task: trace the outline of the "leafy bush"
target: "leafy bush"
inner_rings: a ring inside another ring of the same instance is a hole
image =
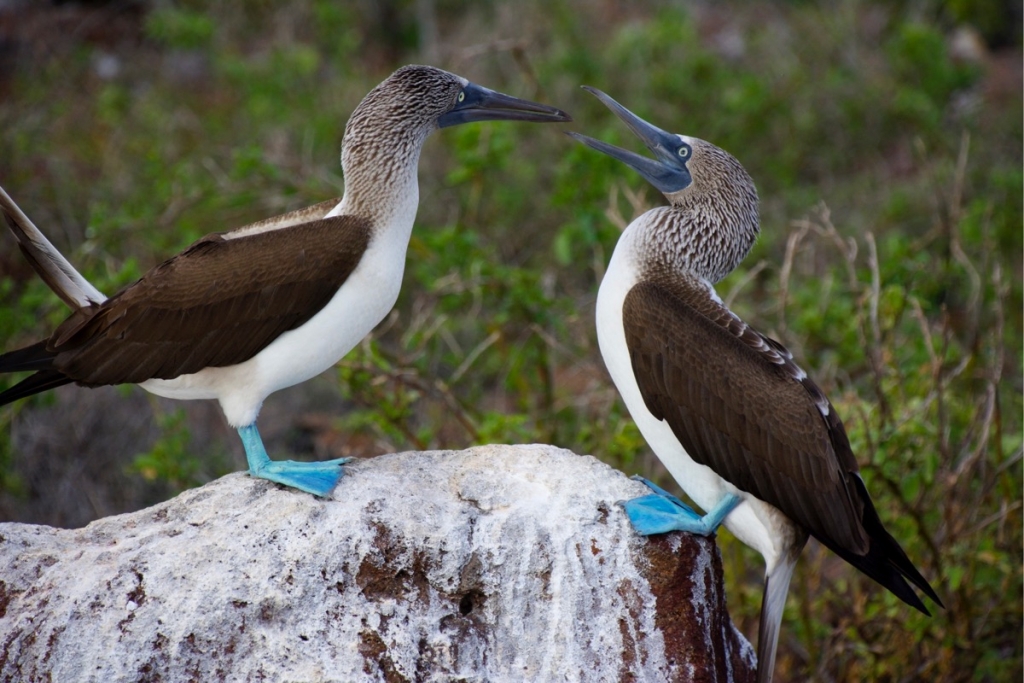
[[[748,260],[718,289],[739,315],[788,345],[841,411],[880,515],[947,603],[930,619],[916,614],[815,545],[805,551],[788,605],[776,679],[999,681],[1021,678],[1022,223],[1022,143],[1019,32],[1010,40],[1017,52],[978,63],[961,60],[949,48],[953,20],[994,32],[991,2],[712,3],[683,8],[652,2],[602,6],[566,0],[477,4],[460,0],[436,4],[442,65],[502,91],[559,104],[575,115],[571,128],[637,150],[637,141],[581,84],[595,85],[662,128],[709,139],[735,154],[756,179],[762,200],[762,236]],[[421,27],[406,3],[348,4],[325,0],[194,2],[157,4],[119,39],[26,42],[0,107],[0,182],[81,270],[104,291],[114,291],[198,237],[340,194],[339,143],[346,116],[365,93],[399,64],[423,60],[416,46]],[[302,385],[330,410],[295,410],[296,394],[282,391],[268,400],[260,423],[271,454],[315,449],[316,456],[367,455],[408,448],[458,448],[485,442],[549,441],[672,485],[623,408],[601,364],[593,330],[594,295],[621,228],[660,198],[629,169],[558,134],[556,127],[497,123],[444,130],[428,143],[421,162],[421,205],[401,297],[394,313],[327,378]],[[80,488],[94,487],[93,509],[70,513],[49,481],[30,472],[66,469],[68,456],[25,444],[33,414],[71,425],[83,392],[32,399],[0,411],[0,518],[52,522],[140,507],[227,470],[224,452],[242,468],[241,448],[233,432],[152,402],[157,440],[124,451],[118,486],[82,475]],[[5,350],[46,335],[67,313],[4,239],[0,257],[0,343]],[[725,533],[720,538],[734,619],[751,638],[756,631],[762,560]],[[125,416],[138,414],[139,390],[90,422],[89,443],[100,449],[123,436]],[[1000,90],[999,68],[1014,68],[1013,90]],[[117,69],[97,68],[109,56]]]

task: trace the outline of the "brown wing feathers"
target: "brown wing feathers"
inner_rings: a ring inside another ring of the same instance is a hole
[[[938,602],[932,590],[881,525],[860,478],[841,422],[820,389],[802,374],[784,347],[754,331],[709,296],[708,292],[681,278],[665,277],[641,282],[628,293],[623,306],[623,321],[632,364],[645,404],[655,417],[666,420],[689,455],[741,489],[778,508],[830,548],[910,604],[924,611],[923,605],[901,576],[907,577]]]
[[[368,221],[344,215],[228,240],[217,234],[203,238],[181,253],[156,267],[138,281],[99,306],[74,314],[58,328],[46,346],[52,358],[50,367],[74,381],[87,385],[137,383],[153,378],[171,378],[213,366],[228,366],[248,360],[281,334],[302,325],[322,308],[356,267],[371,238]],[[0,356],[0,371],[8,370],[5,356]]]
[[[684,303],[683,299],[660,284],[641,283],[628,294],[624,307],[624,321],[635,374],[646,403],[653,414],[666,420],[693,459],[712,468],[736,486],[783,509],[794,508],[794,521],[839,538],[849,547],[864,549],[866,540],[858,527],[849,523],[854,516],[852,503],[844,494],[826,504],[807,494],[814,492],[839,492],[842,484],[820,416],[800,384],[788,377],[785,366],[751,348],[751,344]]]

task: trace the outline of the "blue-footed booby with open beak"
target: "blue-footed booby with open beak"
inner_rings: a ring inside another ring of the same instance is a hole
[[[763,555],[766,567],[758,646],[758,682],[771,681],[781,619],[793,569],[809,534],[910,605],[929,614],[907,580],[941,606],[939,598],[880,521],[863,482],[842,423],[828,399],[781,344],[751,328],[725,306],[713,287],[745,258],[759,233],[758,196],[752,179],[734,157],[707,141],[663,131],[639,118],[604,93],[588,87],[655,155],[653,160],[583,135],[569,133],[573,138],[632,167],[667,197],[669,205],[649,210],[631,223],[621,235],[599,289],[596,318],[599,345],[609,373],[646,441],[689,497],[707,513],[702,516],[651,483],[654,494],[624,503],[631,521],[641,534],[681,530],[709,536],[723,523],[738,539]]]
[[[227,232],[207,235],[108,299],[73,268],[1,189],[0,208],[34,269],[74,311],[47,340],[0,355],[0,372],[35,371],[32,375],[0,394],[0,405],[71,382],[86,386],[137,384],[157,395],[180,399],[218,399],[230,425],[241,434],[251,474],[325,497],[342,474],[343,459],[318,462],[270,461],[254,423],[264,399],[273,392],[309,379],[334,365],[384,318],[397,300],[418,203],[417,166],[424,140],[435,130],[468,122],[494,120],[565,122],[572,119],[559,109],[501,94],[434,67],[411,65],[398,70],[366,95],[348,120],[342,143],[344,197]]]

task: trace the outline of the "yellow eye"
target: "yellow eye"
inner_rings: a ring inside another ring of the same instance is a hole
[[[465,100],[465,95],[464,91],[459,93],[458,98],[458,102],[461,103]]]

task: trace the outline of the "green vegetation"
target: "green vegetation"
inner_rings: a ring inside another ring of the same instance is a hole
[[[560,105],[577,119],[569,128],[638,150],[628,131],[578,85],[593,84],[663,128],[708,139],[737,155],[757,182],[762,200],[762,236],[755,251],[718,290],[746,320],[785,343],[830,396],[843,417],[881,516],[947,603],[930,619],[916,613],[817,546],[808,547],[793,584],[781,643],[777,680],[1020,681],[1022,674],[1022,247],[1022,110],[1019,17],[1002,16],[1007,5],[988,1],[703,3],[692,11],[654,0],[614,7],[570,0],[436,4],[441,46],[420,45],[411,1],[390,2],[393,16],[327,0],[219,3],[189,0],[108,22],[108,34],[62,40],[26,39],[0,105],[0,183],[87,276],[108,294],[205,233],[235,226],[341,194],[338,148],[345,119],[360,98],[395,68],[438,48],[438,63],[491,88]],[[342,362],[331,381],[308,383],[332,405],[327,417],[264,430],[272,454],[367,455],[402,449],[459,448],[486,442],[549,442],[671,484],[629,419],[603,369],[592,328],[595,290],[622,226],[661,198],[630,170],[569,140],[554,127],[498,123],[445,130],[428,143],[421,166],[421,206],[400,301],[393,315]],[[109,513],[143,505],[243,465],[236,437],[224,427],[200,438],[178,405],[151,399],[160,437],[126,452],[117,476],[132,494],[93,508]],[[39,339],[67,310],[25,266],[8,236],[0,262],[0,349]],[[76,419],[66,403],[46,396],[0,410],[0,518],[29,520],[27,507],[56,495],[26,473],[41,468],[41,454],[21,451],[18,422],[39,409]],[[752,637],[760,604],[762,560],[724,533],[720,536],[733,618]],[[991,47],[980,59],[955,48],[955,35]],[[142,391],[131,390],[122,410],[137,412]],[[88,438],[101,445],[114,439],[98,428]],[[285,399],[273,396],[263,410],[266,417]],[[122,428],[114,413],[105,429]]]

